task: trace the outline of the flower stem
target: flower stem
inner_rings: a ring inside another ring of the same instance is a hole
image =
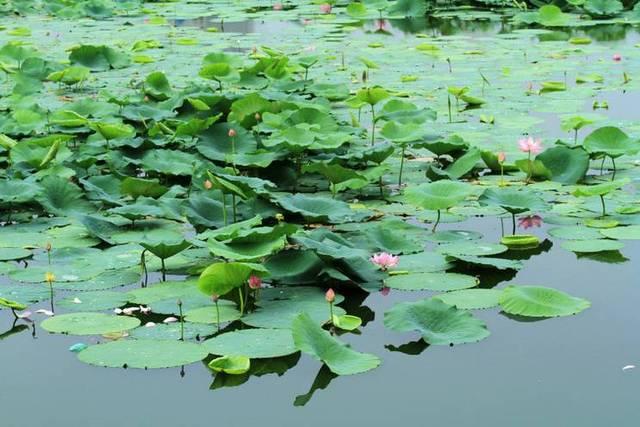
[[[227,213],[226,196],[223,191],[222,195],[223,209],[223,221],[225,226],[228,226]]]
[[[515,213],[512,212],[512,235],[515,235],[516,233],[516,220]]]
[[[238,288],[239,300],[240,305],[241,317],[244,313],[244,299],[243,292],[242,288]]]
[[[437,227],[440,221],[441,217],[441,212],[438,208],[437,213],[437,217],[432,229],[432,232],[435,233]]]
[[[404,164],[405,156],[405,151],[406,147],[404,144],[402,147],[401,157],[401,161],[399,175],[398,186],[401,187],[402,183],[403,168]]]
[[[600,195],[601,204],[602,208],[602,217],[604,218],[606,215],[606,208],[604,199],[604,195]]]
[[[180,319],[181,330],[180,331],[180,340],[183,341],[184,341],[184,320],[182,307],[182,303],[181,303],[179,304],[178,304]]]
[[[216,299],[215,303],[216,307],[217,319],[217,325],[218,333],[220,330],[220,314],[218,302]]]
[[[371,139],[371,146],[373,146],[375,142],[375,110],[373,105],[371,105],[372,120]]]
[[[334,318],[333,311],[333,302],[331,302],[329,303],[330,309],[330,324],[332,325],[334,324],[333,319]]]

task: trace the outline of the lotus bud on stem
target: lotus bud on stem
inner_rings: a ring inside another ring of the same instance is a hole
[[[325,296],[325,300],[329,303],[330,313],[330,324],[333,325],[333,317],[334,319],[333,310],[333,306],[335,299],[335,294],[334,289],[330,288],[326,291]]]

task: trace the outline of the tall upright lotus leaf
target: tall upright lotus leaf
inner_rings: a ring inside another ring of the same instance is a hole
[[[131,64],[131,59],[126,53],[118,51],[110,47],[102,45],[81,45],[71,49],[69,59],[72,64],[80,64],[93,70],[104,71],[111,69],[117,69],[126,67]]]
[[[240,59],[239,57],[222,53],[213,53],[205,56],[203,60],[203,65],[199,73],[200,77],[218,82],[220,90],[222,87],[222,82],[234,82],[240,80],[240,74],[237,68],[240,64]]]
[[[296,348],[322,362],[326,364],[331,371],[339,375],[349,375],[356,374],[368,371],[377,367],[381,362],[377,356],[370,354],[357,352],[336,339],[318,325],[306,314],[301,314],[293,321],[292,328],[292,332],[293,338]]]
[[[601,201],[602,211],[602,216],[606,216],[606,207],[604,197],[611,192],[620,188],[629,183],[629,179],[624,179],[620,180],[612,181],[594,185],[589,185],[579,186],[574,190],[572,194],[577,197],[590,197],[599,196]]]
[[[310,196],[298,193],[298,194],[281,196],[276,199],[276,203],[285,210],[303,216],[306,220],[316,222],[327,222],[338,223],[352,221],[357,219],[363,216],[352,210],[347,203],[337,200],[319,196]]]
[[[120,183],[120,191],[124,194],[137,198],[141,196],[156,198],[160,197],[168,191],[168,188],[160,184],[157,179],[147,179],[131,177],[127,177]]]
[[[557,146],[547,149],[536,157],[536,160],[540,160],[544,165],[552,173],[552,180],[566,184],[574,184],[582,180],[586,174],[589,167],[589,156],[587,152],[580,147],[572,148],[561,146]]]
[[[438,216],[433,228],[434,233],[440,219],[440,211],[448,209],[463,201],[473,193],[473,188],[468,184],[462,182],[447,180],[443,180],[424,184],[413,187],[409,187],[405,192],[405,197],[408,202],[423,209],[438,211]]]
[[[612,17],[623,11],[624,7],[623,3],[618,0],[584,0],[583,8],[592,16],[600,18]]]
[[[93,122],[89,124],[92,129],[98,133],[108,142],[115,139],[122,138],[132,138],[135,134],[135,129],[130,125],[122,123],[100,122]]]
[[[460,310],[437,299],[424,299],[416,302],[400,303],[384,313],[384,323],[387,328],[401,332],[416,331],[421,333],[424,340],[431,345],[449,345],[476,342],[488,337],[490,333],[482,320],[476,318],[468,311]]]
[[[47,212],[62,216],[66,216],[80,212],[89,212],[96,209],[88,201],[84,199],[82,190],[76,185],[63,178],[54,175],[45,177],[41,182],[41,189],[36,199],[43,207]]]
[[[239,232],[230,239],[220,240],[213,238],[209,239],[208,244],[209,250],[216,256],[225,258],[231,260],[241,261],[252,260],[265,257],[284,248],[287,243],[287,237],[297,231],[297,226],[290,224],[280,224],[274,227],[260,227]]]
[[[544,5],[539,9],[537,22],[544,26],[563,26],[567,24],[568,20],[568,16],[562,12],[560,8],[554,5]]]
[[[377,118],[378,120],[393,121],[404,124],[411,123],[423,123],[427,121],[433,121],[437,119],[437,114],[435,110],[428,108],[419,108],[414,103],[398,99],[391,99],[382,107]]]
[[[144,84],[144,93],[149,96],[159,101],[163,101],[167,99],[172,95],[173,91],[170,83],[168,79],[164,73],[160,71],[156,71],[149,74],[146,78]]]
[[[587,136],[583,143],[584,147],[590,154],[599,155],[603,154],[613,158],[619,157],[623,155],[631,155],[640,151],[640,140],[631,139],[628,135],[618,128],[609,126],[597,129]]]
[[[405,144],[417,141],[422,140],[424,135],[424,130],[422,124],[410,123],[403,124],[393,121],[389,121],[382,127],[381,133],[384,137],[391,141],[401,144]]]
[[[38,185],[32,182],[23,180],[2,180],[0,183],[0,203],[5,204],[12,204],[29,202],[36,196],[39,190]]]
[[[440,169],[438,166],[430,165],[426,172],[427,177],[433,181],[444,179],[448,179],[452,180],[459,179],[471,173],[482,159],[482,151],[476,148],[470,148],[469,150],[444,169]]]
[[[71,66],[59,71],[54,72],[49,74],[46,78],[46,80],[54,82],[62,83],[69,86],[73,85],[80,84],[89,78],[91,70],[89,68],[82,66]]]
[[[437,139],[433,141],[426,141],[421,144],[422,146],[430,151],[437,156],[448,154],[455,158],[467,152],[469,145],[463,138],[456,134],[452,134],[445,139]]]
[[[361,188],[369,183],[369,181],[366,177],[352,169],[349,169],[337,163],[333,164],[326,162],[314,162],[303,166],[302,172],[307,173],[319,173],[328,179],[330,183],[330,188],[335,198],[336,193],[341,189],[345,189],[351,187]],[[339,188],[337,184],[343,184]]]
[[[418,2],[411,0],[397,0],[393,5],[388,11],[391,16],[410,17],[422,17],[426,15],[427,9],[427,4],[423,2]]]
[[[173,256],[192,246],[192,243],[184,239],[174,240],[165,240],[159,241],[155,240],[141,241],[140,245],[153,254],[163,260]]]
[[[234,289],[242,287],[247,281],[252,274],[264,275],[267,272],[265,268],[257,264],[232,262],[228,263],[215,263],[206,268],[201,274],[198,280],[198,287],[200,291],[209,296],[214,295],[222,296]]]

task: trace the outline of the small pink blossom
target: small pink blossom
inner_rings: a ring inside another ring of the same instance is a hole
[[[380,292],[382,296],[388,296],[390,294],[391,290],[392,289],[386,286],[382,288],[381,288]]]
[[[324,14],[330,14],[332,10],[332,8],[331,4],[327,3],[325,3],[320,5],[320,11]]]
[[[543,221],[541,217],[537,215],[533,215],[531,216],[527,216],[519,218],[518,223],[519,227],[525,229],[525,230],[531,228],[537,227],[541,227]]]
[[[506,154],[503,152],[499,152],[497,155],[498,162],[500,163],[504,163],[506,160]]]
[[[390,268],[397,266],[399,262],[399,257],[393,255],[386,252],[382,252],[373,255],[370,259],[372,263],[378,266],[384,271]]]
[[[330,289],[328,289],[325,295],[325,298],[327,302],[332,303],[335,301],[335,293],[331,287]]]
[[[529,136],[530,137],[524,138],[519,140],[518,145],[519,145],[519,149],[523,152],[534,154],[534,155],[542,152],[542,143],[540,139],[535,139]]]
[[[278,2],[273,5],[273,9],[274,11],[278,11],[283,10],[283,4]]]
[[[614,60],[612,61],[620,62],[622,59],[622,55],[618,53],[617,53],[615,54],[614,54],[612,58]]]
[[[237,133],[234,129],[230,129],[228,132],[228,136],[232,138],[236,136],[237,134]]]
[[[251,275],[249,279],[248,280],[248,284],[250,288],[256,290],[256,289],[260,289],[262,286],[262,282],[261,278],[255,275]]]
[[[375,23],[376,27],[376,31],[384,31],[386,28],[386,21],[383,19],[377,19]]]

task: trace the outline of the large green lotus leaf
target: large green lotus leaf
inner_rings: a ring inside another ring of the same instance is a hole
[[[296,348],[322,362],[326,364],[333,373],[340,375],[348,375],[362,373],[375,368],[380,365],[381,361],[377,356],[370,354],[357,352],[335,338],[319,326],[308,315],[303,313],[297,316],[293,321],[291,326],[293,338]]]
[[[29,250],[20,248],[0,248],[0,261],[18,260],[30,257],[33,253]]]
[[[591,306],[591,303],[585,299],[577,298],[565,293],[551,288],[534,286],[515,286],[511,285],[504,289],[499,301],[500,305],[505,312],[510,314],[531,317],[548,317],[569,316],[580,312]]]
[[[547,149],[535,158],[541,161],[548,170],[551,171],[553,180],[565,184],[575,184],[583,179],[589,167],[589,155],[585,150],[579,147],[575,148],[571,148],[563,146],[558,146]]]
[[[110,289],[132,284],[140,281],[141,275],[138,267],[137,269],[115,270],[109,270],[85,281],[70,281],[68,282],[56,281],[53,285],[55,289],[74,291],[93,291]]]
[[[211,297],[203,294],[196,288],[192,288],[190,292],[184,294],[179,298],[172,297],[154,302],[149,305],[154,313],[169,314],[179,314],[179,308],[177,304],[178,298],[182,303],[182,308],[183,312],[198,308],[211,306],[214,305]]]
[[[279,283],[288,284],[305,284],[316,283],[318,274],[322,270],[324,263],[316,253],[310,250],[284,250],[268,258],[264,265],[268,269],[271,278]]]
[[[49,332],[74,335],[99,335],[124,331],[138,327],[140,324],[140,320],[134,317],[122,316],[117,316],[100,313],[85,312],[58,315],[46,319],[41,323],[41,327]]]
[[[422,140],[425,133],[422,124],[411,123],[403,124],[392,121],[388,121],[383,127],[381,131],[382,136],[383,136],[389,140],[400,144],[404,144],[416,141]]]
[[[478,309],[486,309],[498,306],[499,302],[499,298],[502,292],[501,290],[489,289],[465,289],[446,293],[434,296],[433,298],[463,310]]]
[[[79,64],[98,71],[105,71],[111,69],[117,69],[127,67],[130,63],[130,59],[128,55],[124,53],[107,46],[82,45],[71,49],[69,59],[72,64]]]
[[[424,252],[416,254],[405,255],[400,258],[398,269],[412,273],[422,273],[444,271],[454,266],[445,255],[435,252]]]
[[[461,202],[473,192],[473,188],[468,184],[460,182],[447,180],[443,180],[435,182],[423,184],[413,187],[406,188],[405,197],[408,202],[424,209],[433,210],[447,209]]]
[[[207,351],[197,344],[193,343],[169,340],[132,340],[120,340],[91,346],[78,354],[78,360],[96,366],[118,368],[137,368],[144,369],[178,367],[197,362],[207,357]]]
[[[629,181],[626,179],[619,180],[611,181],[599,184],[593,185],[585,185],[576,187],[572,194],[578,197],[584,197],[603,196],[609,193],[626,185]]]
[[[538,212],[546,210],[547,206],[543,199],[536,193],[530,190],[510,188],[489,188],[480,196],[479,200],[481,204],[499,206],[511,213],[520,213],[528,211],[534,212]]]
[[[609,238],[621,240],[640,240],[640,225],[629,225],[631,226],[619,227],[599,230],[601,234]]]
[[[120,189],[123,194],[129,195],[135,198],[142,196],[156,198],[160,197],[168,191],[168,188],[160,184],[157,179],[145,179],[133,177],[126,177],[121,183]]]
[[[22,303],[34,303],[50,299],[50,291],[47,286],[32,284],[11,285],[3,284],[0,287],[0,297],[8,300],[19,301]]]
[[[591,228],[583,226],[579,226],[566,226],[553,228],[548,230],[548,234],[554,237],[562,239],[573,240],[587,240],[598,239],[602,237],[602,235],[598,230]]]
[[[586,11],[591,15],[597,17],[609,17],[614,16],[623,11],[624,7],[623,3],[618,0],[585,0],[583,6]]]
[[[28,202],[34,199],[39,191],[38,185],[34,183],[26,181],[10,180],[0,181],[0,201],[14,204]]]
[[[159,301],[170,299],[178,300],[193,295],[198,295],[200,292],[197,286],[197,280],[191,279],[180,281],[168,281],[160,283],[152,284],[145,288],[133,289],[127,293],[128,299],[131,303],[149,305]]]
[[[330,311],[322,289],[310,287],[293,287],[291,288],[279,288],[263,289],[258,302],[259,308],[255,311],[243,317],[242,322],[248,325],[261,328],[268,328],[287,329],[291,327],[291,323],[300,313],[306,313],[317,324],[323,324],[330,319]],[[333,311],[335,315],[342,315],[347,314],[342,308],[334,305]],[[337,294],[334,304],[338,304],[345,298]]]
[[[142,167],[147,171],[152,171],[167,175],[178,176],[183,176],[192,175],[194,171],[194,164],[199,160],[192,154],[177,150],[152,150],[146,152],[142,159]]]
[[[211,160],[231,162],[232,157],[236,164],[242,166],[247,166],[251,163],[244,161],[244,155],[254,153],[257,149],[257,142],[253,134],[240,126],[236,126],[226,123],[219,123],[210,127],[199,135],[200,140],[195,148],[205,157]],[[232,127],[236,133],[233,146],[228,133]]]
[[[41,182],[41,188],[40,192],[36,198],[39,203],[50,213],[62,216],[74,214],[81,212],[87,212],[95,210],[91,204],[83,198],[83,191],[76,185],[63,178],[56,176],[47,176]]]
[[[361,89],[356,93],[356,99],[367,104],[371,105],[375,105],[390,96],[388,92],[384,88],[377,86],[373,86],[373,87]]]
[[[426,234],[425,230],[411,225],[399,219],[391,219],[381,221],[374,226],[365,229],[364,234],[368,248],[373,252],[380,252],[382,251],[396,254],[405,253],[403,254],[419,252],[424,249],[424,244],[418,240],[422,234]]]
[[[11,279],[22,282],[37,283],[41,283],[46,281],[45,274],[49,272],[54,273],[56,282],[76,282],[85,280],[89,280],[104,272],[100,266],[93,264],[89,264],[82,262],[76,263],[59,263],[50,267],[46,265],[34,265],[27,268],[14,271],[10,274]]]
[[[251,358],[268,358],[285,356],[299,351],[294,344],[291,331],[284,329],[246,329],[225,333],[214,337],[202,343],[203,347],[211,353],[215,355],[234,356],[245,356]]]
[[[622,249],[625,245],[623,243],[615,240],[601,239],[596,239],[592,240],[575,240],[563,242],[562,247],[567,250],[579,253],[594,253],[604,251],[614,251]]]
[[[315,222],[328,222],[337,223],[348,222],[356,220],[363,216],[362,214],[352,210],[347,203],[326,197],[305,195],[298,193],[297,194],[278,197],[276,202],[284,209],[293,213],[299,214],[307,220]]]
[[[586,150],[590,153],[598,154],[602,153],[612,157],[618,157],[624,155],[629,155],[637,153],[640,149],[640,141],[631,139],[629,136],[618,128],[609,126],[600,128],[594,131],[585,138],[583,144]]]
[[[457,257],[472,256],[484,256],[500,254],[507,251],[508,249],[505,245],[499,244],[494,244],[482,242],[471,241],[469,242],[458,242],[440,245],[435,249],[441,253]]]
[[[221,323],[231,322],[240,319],[241,315],[240,311],[236,309],[235,304],[233,304],[228,301],[218,301],[218,308],[213,304],[207,307],[202,307],[190,310],[184,313],[185,318],[188,322],[208,324],[214,324]]]
[[[384,282],[386,286],[393,289],[406,290],[421,290],[444,291],[450,291],[471,288],[476,286],[480,283],[475,277],[456,273],[417,273],[419,274],[397,275],[392,276]]]
[[[153,254],[158,257],[162,259],[169,258],[179,253],[188,248],[193,244],[183,239],[178,240],[156,241],[144,241],[140,242],[140,245]]]
[[[461,310],[436,299],[426,299],[415,302],[400,303],[384,313],[384,323],[387,328],[401,332],[416,331],[421,333],[424,340],[431,345],[446,345],[459,344],[480,341],[490,335],[485,323],[481,320],[476,318],[469,312]]]
[[[431,175],[430,172],[435,170],[434,166],[426,172],[433,179],[440,179],[440,174],[444,174],[450,179],[458,179],[466,175],[474,169],[481,159],[481,150],[475,148],[471,148],[462,156],[442,171],[438,171],[439,173],[435,175]]]
[[[95,291],[91,292],[85,292],[81,294],[76,294],[65,298],[56,303],[57,307],[70,311],[101,311],[123,306],[127,303],[127,296],[125,292],[105,291]]]
[[[185,322],[182,326],[180,322],[176,322],[165,324],[157,324],[152,327],[139,327],[129,332],[132,338],[144,340],[179,340],[183,337],[185,341],[194,339],[199,340],[216,333],[218,329],[214,325]]]

